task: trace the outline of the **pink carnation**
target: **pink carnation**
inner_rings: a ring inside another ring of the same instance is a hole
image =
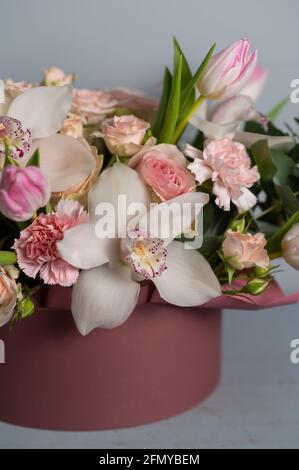
[[[15,243],[13,247],[16,251],[19,265],[27,276],[34,278],[39,274],[44,283],[51,285],[58,284],[65,287],[71,286],[77,281],[79,274],[79,270],[64,261],[60,256],[57,250],[56,243],[64,238],[64,232],[73,227],[88,221],[88,214],[78,202],[70,200],[62,200],[57,205],[56,212],[49,214],[42,214],[27,228],[22,231],[19,239],[15,240]]]
[[[198,183],[201,184],[207,180],[211,179],[213,183],[213,193],[216,197],[216,204],[225,211],[229,211],[231,201],[236,205],[240,212],[248,210],[256,204],[257,200],[254,194],[249,189],[261,178],[256,167],[252,167],[250,158],[244,145],[238,142],[234,142],[227,138],[219,140],[216,140],[209,143],[202,153],[188,144],[185,148],[185,155],[196,159],[187,167],[195,176]]]

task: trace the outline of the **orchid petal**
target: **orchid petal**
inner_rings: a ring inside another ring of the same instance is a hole
[[[167,247],[168,253],[166,263],[168,268],[158,277],[153,279],[161,297],[169,303],[183,307],[189,307],[201,305],[216,297],[221,296],[221,287],[211,267],[204,257],[197,251],[184,248],[184,244],[180,242],[175,241]]]
[[[150,206],[150,195],[147,188],[136,171],[123,164],[117,163],[103,172],[89,194],[89,213],[92,220],[97,221],[100,215],[96,213],[97,204],[109,204],[114,208],[115,214],[115,220],[117,221],[118,231],[126,230],[127,222],[136,216],[135,207],[137,211],[141,209],[144,211]],[[128,214],[129,205],[132,210],[132,214]],[[121,197],[124,200],[120,201]],[[121,207],[122,203],[125,204]]]
[[[204,205],[208,204],[209,198],[208,194],[199,192],[189,192],[165,202],[156,205],[146,214],[141,217],[138,221],[138,228],[143,232],[149,232],[151,237],[165,240],[165,245],[167,245],[175,238],[188,231],[192,227],[193,223],[197,218]]]
[[[27,128],[31,130],[33,139],[47,137],[57,133],[63,127],[63,123],[71,106],[72,98],[72,87],[68,86],[60,87],[37,87],[28,90],[16,97],[12,102],[9,108],[7,115],[22,121],[23,128]]]
[[[109,268],[107,264],[102,267],[81,272],[79,279],[73,288],[72,305],[72,312],[79,332],[84,336],[88,334],[95,328],[113,328],[118,326],[125,322],[132,312],[137,304],[140,288],[139,284],[131,279],[131,270],[126,266],[120,265],[114,269]]]
[[[40,168],[50,182],[52,192],[62,192],[72,187],[79,185],[89,176],[96,166],[96,161],[90,150],[83,144],[79,141],[71,137],[64,135],[54,135],[44,139],[38,139],[34,141],[33,150],[39,147],[40,155]]]
[[[94,223],[84,223],[70,229],[64,233],[64,239],[57,243],[57,249],[62,259],[63,259],[73,266],[80,269],[89,269],[97,267],[109,262],[113,257],[113,253],[116,249],[115,245],[119,241],[111,239],[99,239],[96,235]]]

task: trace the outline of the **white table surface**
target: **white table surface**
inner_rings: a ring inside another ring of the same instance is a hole
[[[190,449],[215,448],[299,448],[299,365],[292,365],[290,361],[290,344],[292,340],[299,337],[299,306],[295,305],[270,311],[252,312],[226,311],[224,315],[223,342],[223,363],[222,380],[218,389],[207,401],[188,412],[174,418],[154,424],[131,429],[104,432],[74,433],[37,431],[0,423],[0,448],[86,448],[111,449],[144,448],[148,449],[159,448]],[[279,275],[286,291],[299,290],[299,273],[286,268],[286,272]]]

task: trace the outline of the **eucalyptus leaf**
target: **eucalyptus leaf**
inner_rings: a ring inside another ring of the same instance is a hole
[[[269,148],[267,140],[261,140],[253,145],[251,149],[253,159],[258,168],[261,178],[261,182],[268,182],[272,181],[277,172],[277,169],[273,161]]]
[[[276,192],[281,202],[287,216],[290,217],[294,215],[298,210],[299,212],[299,203],[297,198],[290,187],[286,185],[282,185],[275,183],[275,186]]]
[[[273,161],[275,165],[277,170],[274,179],[275,182],[282,185],[289,185],[289,176],[293,174],[295,169],[295,164],[293,160],[287,155],[280,151],[275,149],[271,149],[270,152]]]

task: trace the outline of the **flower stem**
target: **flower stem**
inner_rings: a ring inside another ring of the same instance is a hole
[[[188,124],[191,118],[195,112],[199,109],[201,105],[205,102],[206,98],[205,96],[200,96],[195,102],[188,113],[185,116],[178,125],[175,132],[172,141],[173,145],[174,144],[178,141]]]

